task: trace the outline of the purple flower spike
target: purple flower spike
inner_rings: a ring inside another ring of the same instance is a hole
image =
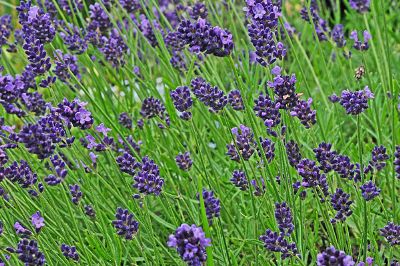
[[[343,221],[352,214],[352,209],[351,211],[350,207],[353,202],[354,201],[348,200],[350,199],[350,195],[346,193],[341,189],[337,188],[335,193],[331,196],[331,202],[332,206],[337,212],[334,219],[331,220],[332,223],[336,223],[338,221]]]
[[[322,191],[325,197],[326,196],[328,195],[328,186],[325,175],[321,173],[319,168],[316,164],[315,161],[309,160],[311,159],[303,159],[298,163],[297,167],[297,171],[302,178],[302,186],[306,188],[319,187]]]
[[[69,246],[63,243],[61,246],[61,251],[63,254],[67,259],[71,259],[75,261],[79,261],[79,254],[78,254],[75,246]]]
[[[185,171],[189,171],[193,163],[193,162],[190,156],[190,152],[187,152],[183,153],[179,153],[176,157],[176,162],[177,164],[180,169]]]
[[[203,193],[204,204],[206,211],[207,218],[210,225],[212,224],[212,219],[215,217],[219,217],[220,215],[220,200],[214,196],[214,192],[213,191],[209,191],[205,189],[203,189],[202,195]],[[197,197],[199,198],[198,194]]]
[[[386,226],[381,229],[380,230],[380,234],[385,237],[385,238],[389,243],[392,246],[400,245],[400,225],[394,224],[393,222],[389,222]]]
[[[124,152],[123,155],[120,156],[116,158],[116,160],[121,171],[131,175],[134,176],[136,171],[136,169],[140,167],[140,163],[136,161],[136,159],[128,152]]]
[[[56,50],[55,54],[55,58],[56,68],[55,66],[54,72],[56,75],[58,79],[67,84],[70,84],[70,80],[73,79],[71,73],[79,80],[81,77],[78,64],[77,62],[78,60],[76,56],[68,54],[63,54],[60,50]]]
[[[291,140],[287,142],[285,146],[286,150],[286,152],[289,162],[292,167],[296,167],[302,158],[301,154],[300,153],[300,149],[298,145],[295,141]]]
[[[304,128],[309,128],[316,123],[316,111],[311,109],[312,99],[313,98],[309,98],[307,101],[301,100],[298,101],[296,105],[291,109],[290,114],[292,116],[298,117],[299,121],[306,127]]]
[[[190,111],[189,111],[193,104],[193,100],[191,97],[191,95],[189,87],[185,86],[182,86],[178,87],[174,90],[170,91],[170,95],[174,104],[175,108],[181,113],[180,117],[185,120],[189,120],[192,116]]]
[[[353,47],[357,50],[361,51],[365,51],[369,49],[369,45],[368,43],[371,38],[372,38],[371,34],[367,31],[365,30],[363,33],[363,37],[364,39],[362,43],[358,38],[358,34],[357,31],[352,31],[350,35],[350,39],[354,40],[354,44]]]
[[[74,184],[69,186],[71,195],[71,201],[76,205],[78,205],[81,198],[82,198],[83,194],[80,189],[80,186],[78,184]]]
[[[240,188],[240,190],[245,191],[248,189],[248,182],[246,176],[244,172],[239,170],[234,170],[232,176],[232,177],[230,180],[233,185],[238,188]]]
[[[267,229],[264,235],[261,235],[259,239],[263,242],[264,242],[264,247],[270,251],[273,252],[277,252],[281,253],[282,259],[286,259],[293,256],[296,256],[298,251],[295,243],[290,243],[284,238],[284,234],[282,233],[274,232],[269,229]]]
[[[31,218],[32,224],[35,228],[37,234],[38,233],[40,232],[41,228],[45,226],[44,219],[41,215],[39,211],[38,211],[32,215]]]
[[[240,155],[245,161],[249,160],[255,151],[255,144],[254,135],[251,130],[251,129],[241,124],[239,128],[236,127],[231,130],[234,136],[235,140],[235,144],[227,144],[227,150],[228,148],[227,155],[233,160],[239,162],[240,160]]]
[[[239,90],[232,90],[228,95],[228,101],[230,105],[231,105],[234,110],[238,111],[243,110],[245,109],[243,101],[241,94]]]
[[[386,161],[389,159],[389,155],[386,152],[386,148],[382,145],[380,146],[375,146],[373,149],[372,154],[372,158],[364,170],[364,173],[374,172],[378,172],[383,169],[386,165]]]
[[[140,0],[119,0],[119,1],[121,5],[128,13],[132,13],[140,9],[141,7]]]
[[[396,146],[396,150],[394,154],[394,163],[396,176],[399,180],[400,178],[400,146]]]
[[[131,129],[132,127],[132,119],[129,115],[128,113],[124,112],[120,114],[118,120],[119,124],[128,129]]]
[[[338,48],[341,48],[345,46],[346,44],[346,40],[344,36],[344,32],[343,25],[341,24],[336,24],[332,30],[331,35],[333,40],[336,44]]]
[[[260,142],[264,153],[268,163],[271,163],[275,156],[275,143],[271,140],[267,138],[264,138],[260,137]],[[263,157],[260,150],[258,150],[258,153],[261,159],[263,158]]]
[[[320,266],[331,266],[338,265],[349,266],[353,266],[356,264],[355,263],[351,256],[344,253],[346,252],[338,250],[337,250],[332,246],[317,255],[317,265]]]
[[[199,100],[209,107],[209,111],[216,113],[220,111],[224,108],[228,101],[227,97],[222,90],[221,90],[216,86],[212,86],[201,77],[197,77],[191,81],[191,87],[194,94]]]
[[[10,252],[18,254],[18,259],[26,265],[31,265],[40,266],[45,265],[46,262],[44,254],[38,249],[38,244],[35,240],[24,239],[20,240],[16,249],[12,249],[11,247]]]
[[[29,238],[32,234],[32,232],[25,227],[20,223],[17,221],[14,225],[14,227],[16,234],[20,236],[25,238]]]
[[[161,193],[164,182],[164,179],[160,177],[159,168],[154,162],[154,161],[145,156],[142,160],[140,169],[138,171],[135,175],[134,178],[135,183],[133,185],[134,188],[138,189],[139,193],[142,193],[146,195],[153,194],[157,196]]]
[[[352,92],[348,90],[342,91],[342,92],[339,103],[345,108],[347,114],[356,115],[360,114],[368,108],[368,100],[374,98],[374,95],[369,89],[367,85],[363,90]]]
[[[204,3],[198,2],[197,2],[189,9],[189,13],[190,17],[194,20],[196,20],[199,18],[206,19],[208,15],[208,11],[206,6]]]
[[[112,221],[112,223],[116,229],[118,235],[122,236],[127,240],[132,240],[133,236],[138,232],[139,226],[139,221],[138,223],[135,219],[134,221],[134,215],[131,213],[129,213],[128,209],[123,209],[119,207],[118,206],[115,216],[116,220]]]
[[[275,218],[277,222],[279,229],[281,233],[289,237],[294,230],[293,218],[292,213],[289,207],[286,202],[281,202],[283,203],[276,203],[275,206]]]
[[[366,201],[369,201],[373,199],[379,195],[381,190],[371,181],[368,181],[360,187],[361,191],[362,191],[362,195]]]
[[[177,248],[176,249],[182,259],[190,265],[194,265],[199,266],[203,264],[207,259],[206,247],[211,246],[211,240],[206,237],[201,227],[197,227],[196,225],[191,225],[183,224],[179,227],[178,227],[174,233],[170,235],[167,243],[169,247]]]
[[[281,120],[281,115],[279,111],[280,104],[276,102],[273,102],[268,95],[263,96],[265,95],[262,92],[256,100],[254,100],[254,105],[253,109],[257,116],[263,120],[264,124],[267,128],[267,132],[272,135],[276,136],[277,134],[276,132],[272,130],[272,128],[280,124]]]
[[[125,65],[125,58],[124,60],[125,55],[129,52],[129,49],[124,40],[119,34],[117,30],[113,29],[109,35],[108,37],[103,36],[101,40],[103,44],[103,46],[99,49],[100,51],[104,56],[107,61],[111,63],[113,67],[118,68],[119,68]]]
[[[370,0],[350,0],[349,3],[351,8],[355,10],[360,13],[365,13],[369,11],[370,5]]]
[[[94,209],[91,205],[86,205],[84,206],[85,212],[85,214],[88,216],[92,218],[95,218],[96,214],[95,210]]]

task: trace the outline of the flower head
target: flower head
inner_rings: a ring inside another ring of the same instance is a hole
[[[45,226],[44,219],[41,215],[39,211],[38,211],[31,216],[32,225],[34,226],[37,233],[41,230],[41,228]]]
[[[135,220],[134,219],[134,215],[131,213],[129,213],[128,209],[123,209],[119,207],[118,207],[115,215],[116,221],[115,219],[112,223],[116,229],[118,235],[123,236],[126,240],[131,240],[133,237],[137,232],[139,228],[139,224],[140,223]]]
[[[381,189],[378,188],[372,181],[368,181],[360,187],[361,191],[362,191],[362,195],[366,201],[369,201],[376,197],[380,194]]]
[[[346,255],[344,251],[337,250],[332,246],[330,247],[329,247],[325,250],[317,255],[317,265],[320,266],[332,266],[336,265],[351,266],[355,265],[355,263],[350,255]]]
[[[389,222],[386,226],[381,229],[380,230],[380,234],[385,237],[385,238],[389,243],[392,246],[400,245],[400,225],[394,224],[393,222]]]
[[[356,115],[360,114],[368,108],[368,100],[375,97],[374,96],[374,95],[369,89],[367,85],[363,90],[356,91],[354,92],[347,90],[343,91],[341,95],[339,103],[345,108],[347,114]]]
[[[197,227],[196,225],[191,225],[183,224],[176,229],[175,233],[170,235],[167,243],[169,247],[175,248],[183,260],[190,265],[194,265],[199,266],[206,261],[207,257],[206,248],[211,245],[211,240],[206,237],[201,227]]]
[[[63,243],[61,246],[61,251],[63,254],[67,259],[71,259],[75,261],[79,261],[79,254],[78,254],[75,246],[69,246]]]
[[[144,193],[145,195],[152,194],[157,196],[161,193],[164,182],[164,179],[160,177],[159,168],[154,162],[146,156],[142,158],[141,166],[135,175],[134,178],[135,183],[133,185],[134,188],[138,189],[139,193]]]

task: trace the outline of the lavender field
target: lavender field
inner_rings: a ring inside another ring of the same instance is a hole
[[[0,265],[209,265],[237,265],[400,266],[400,84],[400,1],[370,0],[0,0]]]

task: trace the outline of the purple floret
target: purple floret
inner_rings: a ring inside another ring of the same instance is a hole
[[[160,177],[159,168],[154,162],[146,156],[142,158],[141,166],[133,178],[135,183],[133,185],[134,188],[138,189],[139,193],[142,193],[146,195],[153,194],[157,196],[161,193],[164,182],[164,179]]]
[[[355,264],[354,260],[353,259],[350,255],[346,255],[344,251],[336,250],[332,245],[325,250],[317,255],[317,265],[320,266],[334,266],[338,265],[347,266],[354,266]]]
[[[350,194],[345,193],[342,189],[338,188],[337,188],[335,193],[331,196],[331,202],[333,209],[337,211],[337,212],[334,219],[330,219],[332,223],[336,223],[338,221],[345,221],[347,217],[349,217],[352,213],[352,209],[351,211],[350,207],[353,202],[354,201],[349,200],[350,198]]]
[[[261,235],[259,239],[264,243],[264,247],[270,251],[273,252],[277,252],[281,253],[282,259],[286,259],[293,256],[296,256],[298,251],[295,243],[289,243],[285,238],[284,234],[282,233],[274,232],[269,229],[267,229],[264,235]]]
[[[275,206],[275,218],[277,222],[279,229],[281,233],[289,237],[294,230],[293,218],[292,213],[289,207],[286,202],[281,202],[283,203],[276,203]]]
[[[6,248],[9,252],[18,254],[18,259],[26,265],[33,265],[38,266],[45,265],[46,262],[44,254],[38,249],[38,244],[35,240],[23,239],[21,240],[20,240],[16,249],[10,248]]]
[[[178,227],[174,233],[170,235],[167,243],[169,247],[175,248],[183,260],[189,264],[187,265],[197,266],[201,266],[207,259],[206,247],[211,246],[211,240],[206,237],[201,227],[197,227],[196,225],[191,225],[183,224],[179,227]]]
[[[362,90],[356,91],[354,92],[347,90],[342,91],[342,92],[339,103],[345,108],[347,114],[356,115],[357,115],[365,111],[368,107],[368,100],[374,98],[374,94],[370,91],[368,87],[366,87]]]
[[[127,240],[132,240],[134,235],[138,232],[139,226],[139,222],[134,219],[134,216],[131,212],[130,214],[128,209],[123,209],[119,207],[118,206],[115,216],[116,219],[112,221],[112,223],[116,229],[118,235],[122,236]]]
[[[230,180],[233,185],[239,188],[241,189],[239,190],[246,191],[248,188],[248,182],[246,176],[244,172],[239,170],[234,170],[232,176],[232,177]]]
[[[79,254],[78,254],[75,246],[69,246],[63,243],[61,246],[61,251],[66,258],[69,259],[76,261],[79,261]]]
[[[388,222],[388,224],[380,230],[380,234],[388,241],[391,246],[393,246],[400,245],[400,225],[395,224],[392,222]]]
[[[185,171],[189,171],[192,166],[193,162],[190,156],[190,152],[187,152],[183,153],[179,153],[176,157],[175,159],[177,164],[179,168]]]
[[[379,195],[381,190],[372,182],[374,181],[368,181],[360,187],[361,191],[362,191],[362,195],[366,201],[369,201],[373,199]]]

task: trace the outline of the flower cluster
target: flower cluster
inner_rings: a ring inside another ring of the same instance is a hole
[[[286,54],[286,50],[283,43],[275,41],[278,35],[277,27],[278,23],[278,19],[281,15],[280,7],[270,0],[262,1],[264,0],[247,0],[244,10],[246,12],[246,16],[249,22],[247,26],[248,30],[248,33],[252,43],[256,50],[255,52],[257,56],[255,60],[263,66],[267,66],[273,63],[278,59],[282,59]]]
[[[71,102],[65,98],[61,103],[59,103],[57,107],[52,108],[52,112],[54,115],[58,115],[63,118],[63,119],[70,129],[71,126],[78,127],[81,129],[90,129],[93,124],[93,118],[91,112],[84,107],[88,104],[86,102],[82,102],[76,98]]]
[[[142,193],[146,195],[151,194],[158,196],[161,192],[164,183],[164,179],[160,177],[159,168],[154,162],[146,156],[142,160],[141,165],[139,169],[135,175],[134,178],[135,183],[133,185],[134,188],[138,189],[139,193]]]
[[[61,251],[63,254],[67,259],[71,259],[75,261],[79,261],[79,254],[78,254],[75,246],[69,246],[63,243],[61,246]]]
[[[374,98],[374,95],[367,86],[362,90],[356,91],[353,92],[348,90],[346,90],[342,91],[342,93],[340,97],[339,97],[335,95],[330,96],[331,101],[335,102],[339,102],[345,109],[347,114],[356,115],[357,115],[365,111],[368,107],[368,100]]]
[[[230,180],[233,185],[239,188],[240,188],[240,190],[244,191],[248,189],[248,182],[246,176],[244,172],[239,170],[234,170],[232,176],[232,177]]]
[[[237,111],[244,110],[245,108],[241,94],[239,90],[233,90],[229,92],[228,97],[228,101],[230,105],[231,105],[233,109]]]
[[[292,167],[296,167],[302,158],[300,151],[300,149],[298,145],[294,140],[290,140],[285,144],[286,154],[288,158],[289,162]]]
[[[366,201],[369,201],[373,199],[379,195],[381,190],[375,185],[373,181],[369,181],[367,182],[361,186],[360,187],[362,194],[362,195]]]
[[[386,226],[381,229],[380,230],[380,234],[385,237],[385,238],[389,243],[391,246],[400,245],[400,225],[394,224],[393,222],[389,222]]]
[[[222,90],[220,90],[217,86],[213,86],[200,77],[197,77],[191,81],[191,88],[194,95],[202,102],[209,107],[209,111],[216,113],[220,111],[226,106],[227,102],[227,97]]]
[[[282,259],[285,259],[294,256],[296,256],[298,251],[295,243],[290,243],[286,240],[284,235],[280,233],[271,231],[270,229],[267,229],[264,235],[261,235],[259,239],[264,243],[265,248],[272,252],[277,252],[281,253]]]
[[[134,221],[134,215],[131,213],[129,213],[128,209],[123,209],[119,207],[118,206],[115,216],[116,220],[112,221],[112,223],[116,229],[117,230],[117,234],[124,237],[124,238],[128,240],[132,240],[133,236],[138,232],[139,226],[139,221],[138,223],[135,219]]]
[[[399,180],[400,178],[400,146],[396,146],[395,148],[396,150],[395,149],[394,159],[395,157],[394,162],[396,176]]]
[[[283,203],[276,203],[275,206],[275,218],[277,222],[279,229],[281,233],[289,237],[294,230],[293,218],[292,213],[289,207],[286,202],[281,202]]]
[[[354,201],[349,200],[350,198],[350,194],[345,193],[342,189],[338,188],[337,188],[335,193],[331,196],[331,202],[333,209],[337,211],[337,212],[334,219],[330,219],[332,223],[336,223],[338,221],[343,221],[352,214],[352,209],[351,211],[350,207],[353,202]]]
[[[185,171],[189,171],[192,166],[193,162],[190,156],[190,152],[187,152],[183,153],[179,153],[176,157],[175,159],[176,163],[180,169]]]
[[[35,240],[23,239],[21,240],[20,240],[16,249],[10,248],[6,248],[9,252],[18,254],[18,259],[26,265],[45,265],[46,262],[44,254],[40,251],[38,247],[38,243]]]
[[[319,168],[316,164],[316,162],[309,159],[302,159],[296,166],[298,174],[302,177],[302,183],[301,183],[303,187],[308,188],[318,187],[323,192],[324,196],[328,196],[328,186],[325,174],[321,173]]]
[[[180,117],[185,120],[190,120],[192,116],[191,112],[189,111],[193,104],[193,100],[191,97],[191,95],[189,87],[185,86],[181,86],[179,87],[178,87],[174,90],[170,91],[170,95],[176,109],[181,113]]]
[[[114,29],[110,32],[109,37],[107,37],[103,36],[101,42],[102,40],[103,46],[98,50],[104,55],[105,59],[111,63],[115,68],[118,68],[124,66],[125,64],[124,56],[128,53],[129,49],[122,37],[121,37],[116,29]]]
[[[353,46],[356,50],[365,51],[369,49],[369,45],[368,43],[371,38],[372,38],[371,34],[367,31],[365,30],[363,33],[363,42],[362,42],[358,39],[358,35],[357,31],[352,31],[350,35],[350,39],[354,40],[354,44]]]
[[[202,265],[207,259],[206,247],[211,246],[211,240],[206,237],[201,227],[197,227],[196,225],[191,225],[183,224],[176,229],[175,233],[170,235],[168,241],[168,246],[175,248],[183,260],[189,264],[189,265],[198,266]]]
[[[332,245],[325,250],[317,255],[317,265],[320,266],[342,265],[351,266],[355,265],[355,263],[350,255],[347,255],[344,251],[336,250]]]
[[[241,157],[244,161],[248,161],[255,151],[255,144],[254,135],[250,128],[249,128],[241,124],[239,128],[236,127],[231,130],[233,135],[235,138],[234,143],[226,145],[228,150],[227,155],[233,160],[239,162]]]
[[[370,4],[370,0],[350,0],[349,3],[351,8],[359,12],[360,13],[365,13],[369,11]]]
[[[202,194],[206,211],[207,218],[210,225],[212,224],[212,219],[215,217],[219,217],[220,215],[220,200],[214,196],[214,192],[213,191],[209,191],[205,189],[203,189]]]
[[[364,173],[374,172],[374,170],[377,172],[381,170],[386,166],[386,162],[389,158],[389,156],[386,152],[386,148],[382,145],[380,146],[375,146],[373,149],[372,153],[372,157],[365,169],[364,168]]]
[[[200,18],[196,21],[184,20],[180,22],[177,28],[177,31],[169,33],[169,35],[173,35],[176,42],[175,42],[178,49],[179,50],[186,46],[188,46],[191,52],[198,53],[203,52],[207,54],[211,54],[220,57],[228,56],[233,49],[234,45],[232,38],[232,34],[227,30],[221,28],[217,26],[213,26],[204,19]]]

